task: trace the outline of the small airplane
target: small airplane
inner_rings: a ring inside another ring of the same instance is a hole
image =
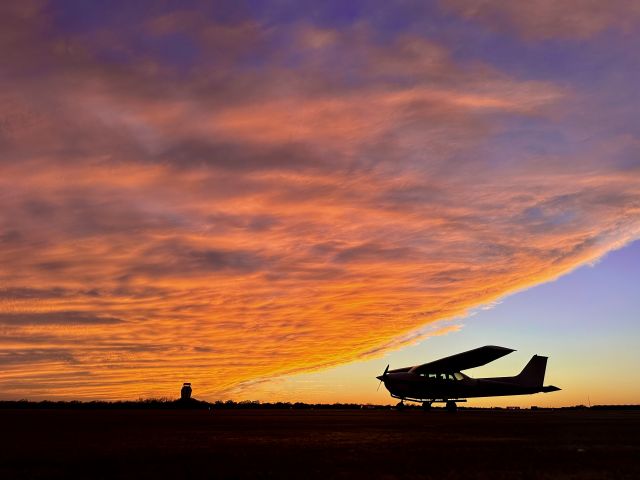
[[[556,391],[561,389],[554,386],[543,386],[547,357],[534,355],[521,372],[514,377],[472,378],[460,372],[464,370],[484,365],[515,351],[515,350],[498,346],[485,346],[420,365],[390,370],[388,365],[382,375],[376,377],[380,382],[385,384],[392,397],[401,399],[396,408],[403,409],[405,400],[422,403],[423,409],[430,409],[432,404],[437,402],[446,404],[446,409],[453,412],[457,410],[456,402],[466,402],[466,398],[519,395]]]

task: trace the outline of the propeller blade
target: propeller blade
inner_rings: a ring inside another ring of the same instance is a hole
[[[382,376],[379,376],[376,378],[380,379],[380,383],[379,384],[376,391],[378,391],[380,387],[386,376],[389,369],[389,365],[387,365]]]

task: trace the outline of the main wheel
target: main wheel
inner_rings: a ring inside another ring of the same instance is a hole
[[[422,405],[423,410],[426,411],[430,411],[432,406],[432,402],[423,402]]]
[[[455,402],[453,401],[447,401],[446,406],[446,410],[453,413],[457,411],[457,406]]]
[[[402,410],[404,409],[405,405],[402,399],[396,406],[396,409],[401,411]]]

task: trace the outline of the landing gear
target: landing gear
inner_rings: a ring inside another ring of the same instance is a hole
[[[400,411],[402,411],[405,407],[404,400],[402,400],[396,405],[396,409]]]
[[[448,401],[447,400],[445,409],[446,407],[447,412],[455,413],[457,411],[457,407],[456,402],[452,401]]]
[[[431,402],[426,401],[422,403],[422,407],[423,411],[429,411],[431,410],[432,402]]]

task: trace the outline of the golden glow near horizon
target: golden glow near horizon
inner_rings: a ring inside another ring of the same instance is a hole
[[[24,7],[6,7],[1,19],[3,56],[0,179],[0,391],[3,398],[117,399],[173,395],[184,380],[198,385],[198,399],[227,397],[236,387],[271,376],[303,373],[374,357],[415,339],[415,332],[513,292],[552,279],[638,237],[640,233],[640,172],[619,160],[639,142],[626,132],[603,135],[588,114],[603,105],[590,91],[561,81],[528,79],[479,60],[461,60],[445,45],[407,32],[383,43],[366,24],[340,29],[315,27],[301,22],[288,29],[288,42],[278,44],[275,30],[250,19],[230,25],[200,21],[197,12],[151,16],[136,31],[56,32],[54,17],[27,2]],[[132,38],[140,33],[155,42],[175,33],[187,35],[205,57],[189,69],[155,52],[135,52]],[[331,67],[339,59],[353,70]],[[530,145],[552,137],[545,148]]]

